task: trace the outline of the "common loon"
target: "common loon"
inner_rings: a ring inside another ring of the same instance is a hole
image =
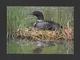
[[[37,21],[35,22],[33,26],[39,29],[48,30],[59,30],[57,29],[62,28],[62,26],[58,23],[51,21],[45,21],[44,18],[43,13],[39,11],[35,11],[31,14],[37,17]]]

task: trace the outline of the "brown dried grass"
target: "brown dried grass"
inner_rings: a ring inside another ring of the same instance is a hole
[[[60,40],[63,39],[64,40],[69,39],[67,40],[72,40],[73,36],[73,33],[72,28],[69,28],[65,27],[65,28],[58,31],[54,31],[46,30],[39,30],[35,28],[26,28],[22,29],[22,28],[17,29],[16,33],[16,37],[22,38],[22,37],[33,40],[54,40],[52,41],[56,40]]]

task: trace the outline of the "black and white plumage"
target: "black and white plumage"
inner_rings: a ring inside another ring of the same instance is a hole
[[[42,13],[43,12],[38,11],[34,11],[33,14],[33,15],[37,17],[37,21],[34,23],[34,27],[39,28],[37,29],[49,30],[59,30],[57,29],[61,28],[63,27],[59,24],[51,21],[44,21],[44,17]]]

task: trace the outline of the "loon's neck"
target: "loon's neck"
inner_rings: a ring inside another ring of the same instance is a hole
[[[38,20],[44,20],[44,16],[42,15],[38,15],[40,16],[36,16]]]
[[[38,19],[37,22],[43,22],[43,20]]]

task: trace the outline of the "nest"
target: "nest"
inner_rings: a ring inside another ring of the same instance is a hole
[[[64,31],[62,30],[57,31],[43,30],[39,30],[35,28],[26,28],[22,29],[24,28],[21,28],[17,29],[16,33],[16,37],[19,38],[24,39],[25,38],[29,40],[52,40],[50,41],[59,40],[65,40],[67,38]]]

